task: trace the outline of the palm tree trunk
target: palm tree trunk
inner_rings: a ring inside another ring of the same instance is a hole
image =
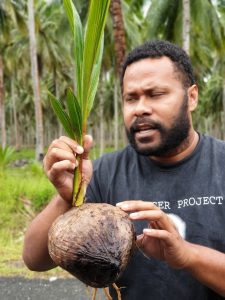
[[[5,113],[4,96],[4,90],[3,73],[3,60],[1,54],[0,57],[0,128],[1,140],[1,144],[2,148],[5,148],[6,144],[6,130],[5,117]]]
[[[182,0],[183,2],[183,17],[182,24],[183,22],[182,31],[182,42],[183,48],[186,52],[188,55],[190,51],[190,0]]]
[[[16,101],[15,97],[16,97],[15,93],[14,80],[14,74],[11,79],[11,97],[12,101],[13,115],[14,134],[15,140],[14,139],[15,148],[16,150],[20,149],[19,133],[18,126],[17,110],[16,105]]]
[[[114,44],[115,53],[116,61],[116,71],[118,77],[121,73],[121,70],[125,55],[126,51],[126,45],[125,32],[123,18],[122,12],[121,1],[119,0],[112,0],[111,3],[110,7],[110,11],[112,16],[113,24]]]
[[[33,86],[35,109],[36,135],[35,133],[36,139],[36,154],[35,156],[36,160],[42,160],[43,156],[44,149],[43,138],[43,120],[41,103],[40,96],[40,87],[38,70],[36,45],[35,32],[34,13],[33,0],[28,0],[28,21],[29,37],[30,51],[31,69],[31,73],[33,85]]]
[[[119,137],[119,110],[118,108],[119,98],[121,98],[119,86],[119,79],[121,72],[123,62],[125,57],[126,49],[126,45],[125,32],[122,12],[121,1],[119,0],[113,0],[111,1],[110,10],[113,22],[114,45],[116,62],[115,71],[114,97],[114,146],[115,150],[118,149]]]

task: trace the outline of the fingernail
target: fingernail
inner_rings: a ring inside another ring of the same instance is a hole
[[[79,154],[82,154],[84,151],[83,147],[78,145],[76,148],[76,152]]]
[[[115,205],[119,207],[122,209],[128,209],[129,208],[129,204],[126,204],[122,202],[118,203]]]
[[[130,216],[130,218],[135,219],[139,217],[140,215],[140,214],[136,212],[137,213],[132,213],[128,216]]]
[[[143,233],[150,233],[154,230],[148,228],[144,228],[146,229],[143,229]]]

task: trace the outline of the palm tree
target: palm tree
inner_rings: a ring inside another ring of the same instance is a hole
[[[33,0],[28,0],[28,19],[29,39],[30,49],[31,71],[31,75],[33,84],[33,88],[35,108],[36,133],[36,153],[35,158],[39,161],[43,159],[44,148],[43,131],[43,119],[41,102],[40,95],[40,87],[37,56],[36,40],[35,33],[34,10],[34,5]]]
[[[190,35],[190,56],[194,67],[195,73],[200,89],[200,99],[201,99],[199,112],[195,115],[198,116],[197,129],[200,123],[201,112],[205,111],[205,107],[208,107],[209,98],[209,92],[206,96],[206,84],[210,83],[210,79],[213,73],[217,73],[215,69],[219,66],[216,63],[218,57],[221,59],[224,55],[224,47],[225,33],[221,24],[222,17],[218,13],[216,4],[209,0],[201,0],[197,1],[191,0],[188,6],[188,1],[180,0],[152,0],[146,19],[149,21],[147,27],[146,33],[149,39],[158,38],[163,38],[176,43],[182,46],[184,43],[184,34],[187,39]],[[211,116],[216,111],[220,110],[221,106],[218,106],[218,109],[213,108],[210,112]],[[182,28],[188,32],[182,34]],[[186,28],[181,24],[186,21]],[[187,42],[186,50],[188,53],[188,40]],[[190,5],[190,20],[188,16],[189,10]]]
[[[183,7],[182,22],[182,45],[184,50],[189,54],[190,46],[190,0],[182,0]]]
[[[6,134],[5,117],[5,113],[4,96],[4,91],[3,74],[3,59],[1,55],[0,56],[0,119],[1,139],[1,144],[2,148],[5,148],[6,144]]]
[[[122,12],[121,1],[119,0],[112,0],[111,3],[110,7],[110,11],[112,16],[113,24],[114,41],[115,57],[115,71],[114,94],[114,128],[115,132],[114,139],[114,149],[118,149],[119,124],[118,117],[119,119],[118,113],[119,115],[118,108],[118,104],[120,96],[119,82],[119,78],[121,73],[122,63],[123,63],[126,51],[126,47],[125,32]]]
[[[190,31],[190,40],[191,50],[190,55],[194,57],[196,55],[199,61],[199,64],[204,66],[208,64],[205,60],[205,57],[208,56],[208,49],[221,49],[222,43],[222,37],[220,29],[219,19],[215,7],[210,0],[202,0],[196,1],[192,0],[188,3],[190,1],[178,0],[152,0],[146,19],[148,21],[146,33],[146,38],[150,39],[157,38],[163,38],[174,42],[182,46],[182,27],[187,28],[186,36]],[[182,22],[186,22],[186,26],[182,26]],[[190,11],[190,20],[189,17],[189,9]],[[190,30],[189,29],[189,24],[191,25]]]
[[[7,21],[7,15],[5,7],[5,3],[0,2],[0,33],[1,31],[0,38],[0,87],[0,128],[1,144],[2,148],[5,148],[6,144],[6,133],[5,116],[5,112],[4,93],[4,72],[3,53],[4,49],[6,46],[6,42],[5,44],[6,37],[5,37],[7,30],[6,19]]]
[[[21,27],[22,21],[19,8],[22,6],[22,1],[10,1],[2,0],[0,3],[0,120],[1,120],[0,124],[0,128],[1,142],[3,148],[6,144],[6,133],[5,110],[5,89],[4,85],[5,67],[5,54],[7,49],[10,45],[12,41],[12,29],[16,26]]]
[[[112,16],[113,24],[114,44],[115,54],[115,58],[116,62],[115,67],[117,76],[121,74],[121,69],[124,59],[126,51],[126,44],[125,33],[123,17],[122,11],[121,2],[120,0],[112,0],[111,3],[110,7],[110,11]]]

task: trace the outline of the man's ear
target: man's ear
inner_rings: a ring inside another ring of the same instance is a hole
[[[188,88],[188,97],[189,111],[191,112],[195,110],[198,104],[198,86],[195,84],[193,85],[192,86]]]

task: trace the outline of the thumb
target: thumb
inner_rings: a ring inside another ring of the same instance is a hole
[[[86,135],[84,136],[83,145],[84,151],[82,157],[84,159],[88,159],[89,153],[91,149],[93,141],[93,139],[91,135]]]

